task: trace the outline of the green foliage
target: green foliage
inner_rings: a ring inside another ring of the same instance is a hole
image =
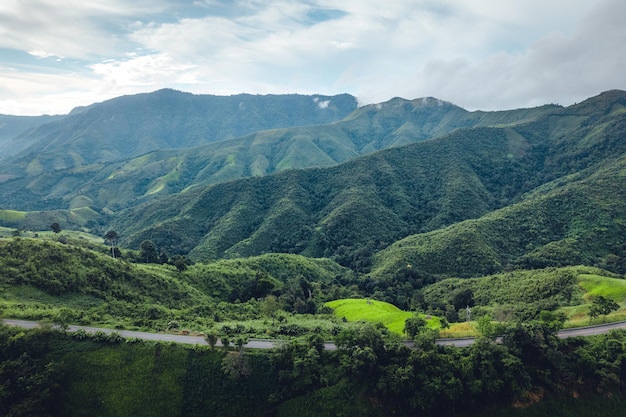
[[[216,344],[217,344],[218,338],[218,337],[217,333],[213,331],[210,331],[206,333],[205,338],[212,350],[214,349]]]
[[[213,348],[219,335],[226,350],[126,342],[115,332],[70,335],[0,330],[2,414],[101,415],[139,414],[156,406],[162,414],[265,415],[309,408],[305,413],[384,415],[460,415],[484,410],[484,404],[528,406],[538,398],[586,390],[612,395],[624,389],[624,333],[561,341],[554,335],[564,324],[565,314],[607,315],[625,298],[626,97],[623,92],[609,92],[566,109],[548,107],[515,112],[469,113],[443,102],[392,100],[379,108],[366,105],[338,124],[269,131],[195,150],[193,155],[179,151],[141,152],[144,155],[115,165],[91,166],[83,162],[61,181],[55,175],[39,175],[52,166],[47,156],[32,156],[12,167],[0,195],[11,195],[14,206],[71,207],[64,212],[0,212],[13,229],[38,224],[86,225],[110,232],[105,236],[115,260],[94,243],[79,242],[70,232],[56,243],[30,237],[0,240],[0,305],[4,315],[46,320],[65,328],[69,323],[105,323],[111,327],[155,327],[158,330],[211,329],[205,337]],[[387,303],[459,321],[469,306],[483,336],[472,347],[458,351],[435,345],[436,332],[423,327],[424,314],[404,313]],[[298,338],[270,356],[242,349],[250,336]],[[392,148],[330,169],[295,170],[267,177],[222,181],[313,164],[331,165],[378,149]],[[128,204],[179,191],[193,183],[219,184],[196,186],[171,198],[153,199],[144,205],[113,213]],[[126,241],[120,241],[140,250],[129,253],[116,247],[120,229]],[[403,329],[414,339],[413,350],[398,342]],[[322,350],[323,340],[334,338],[339,348],[335,353]],[[347,312],[338,313],[346,299],[359,297]],[[343,323],[337,316],[384,323]],[[105,206],[114,223],[89,207]],[[99,195],[76,185],[91,180]],[[55,161],[60,166],[74,167],[78,159]],[[184,134],[172,138],[184,147]],[[493,343],[496,335],[503,335],[503,344]],[[85,195],[64,194],[79,188]],[[493,321],[517,320],[506,326]]]
[[[617,331],[590,338],[557,339],[551,327],[541,321],[512,325],[504,331],[503,343],[495,343],[483,337],[465,349],[444,347],[420,342],[415,349],[409,349],[378,326],[363,324],[340,333],[337,338],[338,350],[333,352],[323,350],[322,338],[314,336],[291,341],[275,352],[229,352],[192,346],[146,342],[112,342],[101,335],[69,334],[47,330],[25,330],[0,326],[0,379],[3,385],[3,396],[0,400],[3,415],[79,415],[106,416],[129,412],[139,415],[168,416],[203,416],[208,410],[221,416],[277,414],[323,416],[346,412],[377,416],[382,409],[386,415],[494,415],[515,405],[541,411],[571,392],[578,392],[582,405],[590,395],[600,394],[607,398],[618,398],[626,383],[621,372],[626,356],[622,347],[626,340],[626,331]]]
[[[406,319],[404,327],[404,332],[410,339],[414,339],[417,335],[425,329],[427,324],[426,320],[422,317],[418,316],[413,316]]]
[[[141,259],[147,263],[154,263],[158,261],[158,251],[156,245],[152,241],[146,240],[141,243],[140,248],[140,255]]]
[[[4,325],[0,325],[0,393],[0,414],[7,416],[52,416],[57,408],[57,404],[61,391],[60,381],[66,371],[61,361],[46,357],[56,336],[49,329],[35,332],[9,328]]]
[[[9,194],[13,203],[35,209],[65,208],[75,197],[88,197],[97,206],[106,206],[113,210],[134,200],[161,191],[180,191],[195,176],[201,181],[212,169],[218,178],[226,156],[234,151],[220,142],[264,130],[331,123],[339,120],[356,108],[356,99],[346,94],[333,96],[273,95],[264,96],[243,94],[226,97],[190,94],[169,90],[163,90],[152,93],[118,98],[90,106],[33,131],[27,132],[15,142],[26,142],[34,145],[27,154],[4,165],[2,174],[10,174],[8,183],[0,184],[4,202]],[[187,148],[219,143],[210,150],[188,152],[180,157],[174,149]],[[269,159],[276,156],[266,149],[273,145],[270,141],[256,150]],[[63,198],[51,198],[49,189],[54,189],[56,195],[65,194]],[[45,153],[37,143],[46,143]],[[319,102],[327,102],[328,106],[321,108]]]
[[[524,124],[506,127],[459,130],[438,139],[387,150],[328,169],[300,171],[200,187],[126,211],[116,219],[115,226],[127,232],[127,243],[135,247],[148,238],[170,253],[188,253],[194,261],[255,255],[266,252],[284,252],[329,257],[376,282],[387,300],[409,308],[411,296],[389,293],[378,283],[392,280],[410,264],[416,277],[479,276],[512,269],[585,264],[599,266],[623,274],[624,249],[620,239],[624,232],[624,161],[618,157],[623,150],[618,139],[625,118],[621,113],[604,114],[607,96],[591,99],[596,105],[576,110],[579,115],[558,129],[551,126],[571,119],[571,109],[563,109]],[[561,160],[565,152],[581,163],[571,164]],[[623,96],[613,94],[611,99],[621,103]]]
[[[56,234],[60,233],[62,229],[61,228],[59,224],[60,223],[54,222],[50,224],[50,229]]]
[[[273,323],[278,310],[268,311],[256,300],[263,296],[276,299],[275,306],[293,312],[314,312],[326,300],[327,292],[334,292],[350,275],[347,270],[328,260],[306,258],[294,255],[264,255],[256,258],[222,261],[207,265],[195,264],[180,273],[171,265],[133,264],[123,259],[113,259],[103,253],[106,249],[96,252],[83,247],[44,240],[20,238],[0,241],[0,283],[3,289],[0,299],[5,314],[10,317],[52,321],[65,324],[98,324],[122,328],[146,328],[167,330],[174,321],[178,330],[199,330],[214,326],[215,322],[223,322],[226,327],[228,320],[251,321],[244,326],[248,336],[291,335],[294,328],[298,334],[320,327],[329,337],[335,322],[322,319],[299,319],[295,317]],[[264,313],[273,318],[271,325],[263,320]]]
[[[614,311],[618,310],[621,307],[615,302],[602,296],[598,296],[598,297],[594,299],[591,306],[589,310],[589,315],[591,318],[595,318],[601,315],[605,316],[609,314]]]

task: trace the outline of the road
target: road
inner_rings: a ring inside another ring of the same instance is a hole
[[[121,330],[116,330],[94,327],[69,325],[68,330],[73,332],[81,329],[89,333],[94,333],[99,331],[109,334],[116,332],[121,336],[125,338],[134,338],[151,341],[171,342],[196,345],[208,345],[203,336],[181,335]],[[561,330],[558,334],[559,338],[564,338],[582,336],[589,336],[607,333],[612,330],[626,328],[626,321],[619,322],[600,325]],[[250,339],[244,346],[245,348],[260,349],[269,349],[278,347],[284,342],[280,340]],[[453,339],[439,339],[436,344],[443,345],[461,347],[466,347],[474,343],[475,338],[457,338]],[[7,325],[15,326],[23,328],[35,328],[40,326],[39,322],[11,319],[5,319],[1,321]],[[336,350],[336,346],[333,342],[328,342],[324,344],[325,350]],[[215,346],[221,346],[219,340]]]
[[[186,335],[179,335],[163,333],[157,333],[122,330],[115,330],[111,329],[86,326],[69,325],[67,330],[73,332],[81,329],[92,334],[99,331],[110,334],[114,332],[125,338],[133,338],[150,341],[154,341],[171,342],[196,345],[208,345],[204,337],[200,336]],[[281,341],[276,340],[250,339],[243,347],[257,349],[269,349],[280,346]],[[5,319],[1,321],[7,325],[15,326],[23,328],[35,328],[40,327],[40,322],[21,320],[9,319]],[[222,346],[219,340],[215,346]],[[331,346],[328,347],[332,350]]]
[[[591,326],[567,329],[562,330],[558,332],[558,338],[565,338],[581,336],[589,336],[603,334],[615,329],[626,329],[626,321],[622,321],[620,322],[610,323],[606,324]],[[474,343],[475,338],[452,338],[450,339],[439,339],[436,344],[460,347],[466,347]],[[501,338],[496,338],[497,342],[501,341]]]

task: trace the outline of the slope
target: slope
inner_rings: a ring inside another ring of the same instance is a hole
[[[115,127],[108,131],[100,130],[101,140],[93,147],[94,127],[81,134],[69,130],[65,135],[77,139],[55,145],[55,160],[52,169],[42,153],[31,152],[19,164],[5,167],[6,177],[13,179],[0,185],[0,193],[9,208],[26,210],[64,209],[78,197],[97,210],[104,208],[117,210],[157,196],[173,194],[193,185],[218,183],[250,176],[260,176],[295,168],[332,166],[375,151],[437,137],[463,127],[515,125],[557,111],[559,107],[551,106],[502,112],[468,112],[454,105],[430,97],[410,101],[397,98],[384,103],[362,107],[352,113],[342,121],[328,124],[265,130],[192,148],[153,151],[121,162],[107,162],[106,158],[97,163],[76,146],[90,142],[94,152],[101,152],[109,140],[124,141],[128,157],[134,154],[127,148],[141,143],[142,149],[159,148],[165,146],[154,141],[167,133],[167,129],[177,127],[176,135],[185,138],[190,134],[187,125],[196,126],[192,133],[199,136],[197,125],[210,126],[207,121],[199,120],[195,110],[188,115],[172,114],[168,119],[168,124],[147,122],[136,115],[137,126],[113,123]],[[245,124],[250,124],[246,114],[233,113],[234,109],[223,108],[224,119]],[[135,137],[134,130],[149,129],[151,136]],[[170,147],[183,147],[195,144],[191,141],[165,145]],[[283,110],[289,114],[306,110],[295,107]],[[332,103],[343,96],[323,101]],[[315,97],[309,104],[322,103]],[[280,126],[259,124],[259,128]],[[176,109],[176,100],[170,99],[172,107]],[[322,110],[307,109],[315,115]],[[158,110],[144,109],[152,115]],[[111,118],[120,119],[115,113]],[[206,132],[207,137],[216,133]]]
[[[378,280],[388,280],[410,268],[413,274],[434,275],[438,277],[453,276],[479,276],[507,269],[534,269],[554,266],[577,265],[597,265],[612,271],[625,273],[626,249],[622,238],[626,232],[626,155],[618,160],[598,168],[593,173],[582,172],[546,185],[527,195],[522,202],[488,214],[478,219],[470,220],[433,232],[411,236],[399,241],[377,254],[371,277]]]
[[[24,133],[45,124],[61,119],[64,116],[24,116],[0,115],[0,160],[5,159],[28,147],[32,143],[34,139],[29,138]],[[21,137],[20,140],[15,138]]]
[[[35,130],[23,134],[21,138],[34,144],[17,155],[10,169],[17,175],[23,175],[27,171],[32,176],[35,171],[46,172],[132,158],[153,150],[190,147],[240,136],[257,131],[274,128],[327,123],[341,119],[356,108],[356,99],[348,95],[329,96],[277,95],[262,96],[245,94],[229,96],[194,95],[172,90],[161,90],[151,93],[125,96],[73,110],[69,115],[57,121],[40,126]]]
[[[515,127],[462,129],[442,138],[379,152],[332,168],[290,171],[265,177],[245,179],[206,187],[195,187],[170,198],[164,198],[120,213],[114,224],[132,247],[150,238],[173,253],[188,253],[195,259],[201,260],[252,255],[267,252],[289,252],[317,256],[329,256],[361,273],[366,272],[373,253],[406,236],[435,230],[467,219],[476,218],[519,201],[523,195],[541,185],[561,177],[562,184],[571,183],[574,190],[587,184],[581,180],[594,173],[593,169],[613,161],[625,152],[626,144],[622,139],[626,120],[624,112],[612,111],[626,101],[624,92],[608,92],[584,103]],[[578,191],[584,195],[588,188],[599,186],[599,191],[621,195],[610,187],[620,185],[599,172],[586,187]],[[534,198],[536,207],[526,215],[538,218],[545,207]],[[503,266],[498,259],[490,264],[490,269]]]
[[[179,271],[170,265],[140,264],[128,262],[134,255],[123,252],[124,259],[114,259],[107,255],[107,247],[68,239],[66,244],[41,238],[0,239],[0,312],[9,317],[42,320],[57,320],[61,315],[63,320],[76,323],[114,325],[125,327],[165,328],[170,320],[178,321],[179,325],[206,328],[212,325],[214,317],[239,320],[260,316],[257,300],[269,294],[283,296],[280,306],[286,310],[299,312],[299,306],[323,296],[319,288],[323,285],[327,287],[336,280],[350,280],[351,272],[327,259],[311,259],[300,256],[275,254],[189,266],[185,271]],[[237,301],[236,305],[225,304]]]

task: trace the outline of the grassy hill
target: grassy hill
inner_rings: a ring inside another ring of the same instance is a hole
[[[212,327],[217,321],[258,319],[262,316],[258,301],[269,294],[278,296],[280,300],[279,308],[287,314],[293,312],[315,312],[317,303],[321,306],[333,289],[352,280],[350,271],[328,260],[306,258],[294,255],[270,254],[252,258],[193,265],[182,272],[170,265],[132,263],[140,257],[130,252],[122,252],[122,259],[113,259],[108,254],[110,249],[102,244],[79,239],[65,238],[65,244],[42,238],[0,238],[0,312],[9,317],[43,320],[60,320],[76,323],[108,325],[112,327],[166,329],[169,322],[176,322],[176,327],[202,330]]]
[[[335,315],[350,321],[363,321],[382,324],[392,332],[400,335],[405,336],[404,331],[405,322],[408,318],[413,317],[414,312],[403,311],[392,304],[380,301],[368,299],[340,299],[327,302],[325,305],[333,309]],[[429,316],[426,321],[429,328],[440,329],[440,320],[436,317]]]

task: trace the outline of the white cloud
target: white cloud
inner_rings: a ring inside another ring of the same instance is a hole
[[[518,53],[496,52],[476,61],[466,57],[429,61],[415,76],[416,91],[421,91],[442,96],[446,99],[470,108],[492,109],[539,105],[551,102],[560,102],[567,105],[612,88],[626,88],[626,79],[616,69],[626,65],[626,53],[623,47],[626,42],[626,31],[620,17],[626,13],[626,4],[618,1],[604,3],[585,18],[581,25],[569,34],[549,33],[529,45],[526,50]]]
[[[496,109],[534,105],[557,100],[565,105],[609,88],[626,88],[621,70],[626,62],[624,49],[626,28],[620,20],[626,13],[626,4],[618,0],[597,0],[585,2],[524,0],[474,0],[466,3],[455,0],[345,0],[340,3],[329,0],[239,0],[235,1],[205,0],[183,3],[173,0],[146,1],[114,0],[69,0],[62,5],[51,0],[4,0],[0,5],[0,47],[28,52],[43,63],[50,57],[82,60],[70,69],[48,65],[45,72],[34,67],[35,63],[4,62],[0,70],[0,79],[13,79],[16,86],[4,95],[6,103],[32,103],[17,106],[24,112],[36,112],[44,97],[63,98],[61,109],[90,89],[95,99],[168,87],[200,93],[228,94],[241,93],[285,93],[290,92],[332,94],[347,92],[359,96],[362,102],[380,102],[399,95],[408,98],[433,96],[470,108]],[[54,94],[40,82],[42,71],[57,78]]]

